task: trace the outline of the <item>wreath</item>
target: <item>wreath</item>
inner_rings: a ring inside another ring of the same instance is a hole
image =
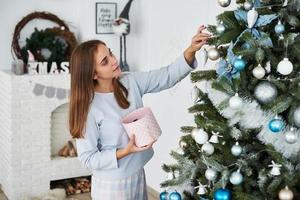
[[[65,22],[60,19],[55,15],[47,12],[33,12],[22,19],[16,26],[14,32],[12,44],[12,52],[15,57],[24,61],[24,72],[27,73],[26,66],[28,62],[28,50],[32,53],[36,61],[41,61],[48,62],[48,72],[50,69],[52,62],[57,62],[59,70],[60,63],[64,61],[69,61],[71,54],[77,43],[76,39],[73,33],[69,29]],[[59,27],[47,28],[44,30],[39,30],[35,27],[34,31],[29,38],[26,38],[26,42],[25,46],[21,48],[19,44],[19,40],[21,31],[25,26],[29,22],[34,19],[43,19],[52,21],[59,25]]]

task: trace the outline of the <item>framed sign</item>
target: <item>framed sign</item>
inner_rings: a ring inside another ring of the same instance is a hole
[[[96,2],[96,34],[113,34],[112,26],[113,20],[115,20],[117,17],[117,3],[105,2]]]

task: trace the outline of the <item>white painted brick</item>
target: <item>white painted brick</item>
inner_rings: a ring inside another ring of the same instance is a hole
[[[55,180],[79,176],[90,175],[90,172],[86,171],[80,164],[77,158],[57,158],[51,159],[51,154],[52,142],[58,141],[67,138],[64,136],[56,136],[52,138],[51,133],[52,122],[51,121],[52,112],[62,105],[68,103],[69,99],[59,100],[55,98],[48,98],[44,96],[36,96],[32,93],[35,82],[44,85],[69,89],[70,79],[70,75],[55,75],[33,76],[27,75],[17,76],[8,71],[0,70],[0,130],[0,154],[3,155],[0,160],[0,167],[4,173],[0,173],[0,183],[6,195],[12,200],[17,200],[26,195],[38,195],[49,190],[51,180]],[[62,115],[64,113],[56,113]]]

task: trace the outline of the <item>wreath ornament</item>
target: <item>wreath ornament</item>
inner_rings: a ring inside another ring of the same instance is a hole
[[[56,62],[59,66],[60,62],[69,61],[71,54],[77,43],[74,33],[70,31],[68,25],[64,21],[60,19],[55,15],[51,13],[47,12],[33,12],[24,17],[16,26],[14,31],[13,38],[11,46],[12,53],[14,60],[19,59],[24,62],[23,69],[24,67],[24,73],[27,73],[27,67],[29,52],[34,56],[35,61],[42,62],[48,62],[48,72],[52,62]],[[25,46],[21,48],[19,44],[20,34],[22,30],[30,21],[36,19],[42,19],[51,21],[57,24],[58,26],[51,28],[47,28],[43,30],[39,30],[36,28],[29,38],[26,38],[26,42]],[[60,70],[60,67],[57,68]]]

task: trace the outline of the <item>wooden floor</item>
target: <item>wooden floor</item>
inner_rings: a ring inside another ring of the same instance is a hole
[[[70,196],[66,199],[68,200],[91,200],[90,193],[84,193],[86,194],[82,194]],[[148,188],[148,200],[159,200],[159,195],[156,191],[149,187]],[[0,200],[8,200],[7,197],[6,197],[0,187]]]

